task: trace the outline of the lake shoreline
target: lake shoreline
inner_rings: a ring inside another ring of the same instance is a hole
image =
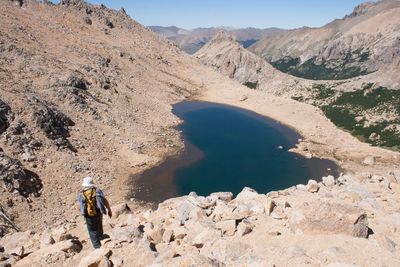
[[[133,188],[130,197],[145,203],[159,203],[169,198],[178,197],[187,193],[178,192],[176,181],[174,181],[175,173],[178,169],[186,168],[200,160],[204,157],[203,151],[191,143],[184,131],[184,113],[185,114],[198,111],[204,112],[208,109],[217,108],[235,113],[242,117],[261,125],[266,125],[277,132],[274,134],[286,140],[276,144],[274,150],[279,150],[289,152],[295,160],[291,169],[298,165],[304,166],[309,172],[310,176],[306,175],[303,180],[306,184],[309,179],[320,181],[322,176],[331,174],[335,176],[339,175],[341,169],[335,162],[325,159],[314,158],[312,159],[305,159],[303,155],[296,153],[297,157],[292,155],[296,152],[290,152],[303,138],[295,129],[269,117],[261,115],[255,112],[230,105],[213,103],[208,101],[192,101],[188,100],[173,105],[173,113],[180,118],[183,122],[175,128],[181,135],[184,145],[184,149],[176,154],[168,157],[159,164],[131,177],[131,179],[134,183],[131,188]],[[251,181],[243,185],[236,191],[240,191],[244,186],[253,187]],[[267,176],[271,176],[272,169],[264,172]],[[219,190],[216,188],[212,191],[234,191],[236,190]],[[284,181],[289,181],[293,178],[287,177]],[[288,186],[280,186],[279,189],[284,189]],[[295,181],[289,183],[295,186]],[[261,172],[258,176],[264,176]],[[279,184],[279,178],[275,183]],[[263,138],[268,139],[266,134]],[[266,155],[272,153],[270,150]],[[235,164],[240,164],[241,160]],[[280,171],[278,175],[282,175]],[[192,177],[197,175],[189,175]],[[205,195],[211,192],[206,192]],[[198,191],[194,189],[192,191]]]

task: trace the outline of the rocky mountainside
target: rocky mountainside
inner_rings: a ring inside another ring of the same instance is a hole
[[[180,28],[173,26],[169,27],[153,26],[148,27],[158,34],[172,41],[178,45],[181,49],[190,54],[194,53],[207,43],[216,33],[222,29],[228,32],[238,40],[243,46],[247,47],[253,44],[264,37],[273,36],[279,33],[287,31],[282,29],[276,28],[268,28],[264,29],[250,28],[237,29],[224,27],[200,28],[196,28],[192,30],[188,30]]]
[[[396,73],[399,68],[398,62],[383,66],[374,73],[357,78],[340,81],[314,81],[296,77],[279,71],[262,58],[246,49],[234,40],[234,38],[225,32],[221,31],[214,38],[194,55],[204,64],[212,67],[223,74],[251,88],[263,91],[269,94],[293,99],[311,104],[321,108],[327,117],[338,126],[350,131],[362,140],[375,145],[389,147],[393,149],[400,149],[400,94],[399,86],[400,78]]]
[[[76,194],[79,190],[82,178],[88,175],[92,175],[110,196],[111,200],[124,198],[129,192],[128,177],[160,161],[169,154],[175,153],[184,146],[175,127],[180,120],[171,113],[171,104],[182,100],[199,89],[203,82],[193,82],[192,75],[181,70],[200,68],[199,72],[207,73],[209,71],[183,53],[173,44],[155,35],[149,30],[134,21],[122,10],[116,11],[107,9],[104,5],[90,5],[78,0],[65,0],[56,5],[49,2],[3,0],[0,6],[0,186],[0,206],[21,228],[42,229],[59,220],[73,216]]]
[[[279,71],[274,68],[267,62],[265,60],[249,51],[236,41],[234,37],[225,31],[221,30],[204,46],[193,55],[202,62],[202,63],[212,67],[226,76],[232,78],[253,89],[259,89],[275,95],[281,95],[285,94],[285,88],[295,87],[299,82],[297,78],[290,76]]]
[[[302,28],[282,33],[278,35],[266,37],[255,44],[249,49],[269,62],[278,69],[296,76],[316,80],[324,80],[331,79],[340,80],[374,72],[400,58],[400,0],[383,0],[376,2],[365,3],[356,7],[353,12],[342,19],[338,19],[320,28]]]

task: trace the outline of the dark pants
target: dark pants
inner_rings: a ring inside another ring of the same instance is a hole
[[[103,233],[102,214],[99,214],[93,217],[85,217],[88,231],[89,233],[90,238],[94,248],[100,248],[101,244],[100,240],[103,235]]]

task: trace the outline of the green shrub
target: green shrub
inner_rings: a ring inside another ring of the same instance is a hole
[[[249,81],[243,84],[244,85],[248,87],[251,89],[256,89],[258,85],[258,81],[254,82],[249,82]]]

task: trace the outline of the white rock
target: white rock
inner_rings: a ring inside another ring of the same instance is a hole
[[[242,220],[238,225],[236,234],[239,236],[243,236],[249,233],[253,230],[254,226],[250,221],[246,220]]]
[[[84,267],[95,266],[99,266],[100,262],[104,259],[105,256],[108,259],[112,253],[111,250],[105,248],[101,248],[93,251],[89,254],[83,258],[81,260],[79,264],[78,263],[78,267]]]
[[[314,180],[309,180],[307,186],[307,191],[313,193],[317,192],[319,188],[318,183]]]
[[[375,158],[372,156],[367,156],[363,161],[362,163],[363,165],[367,165],[371,166],[375,164]]]
[[[222,221],[218,222],[215,224],[216,228],[221,230],[223,235],[229,236],[233,236],[235,234],[236,228],[236,220],[224,220],[226,221]]]
[[[328,175],[330,176],[324,177],[322,179],[322,183],[327,187],[333,187],[335,184],[335,180],[333,176],[332,175]]]

